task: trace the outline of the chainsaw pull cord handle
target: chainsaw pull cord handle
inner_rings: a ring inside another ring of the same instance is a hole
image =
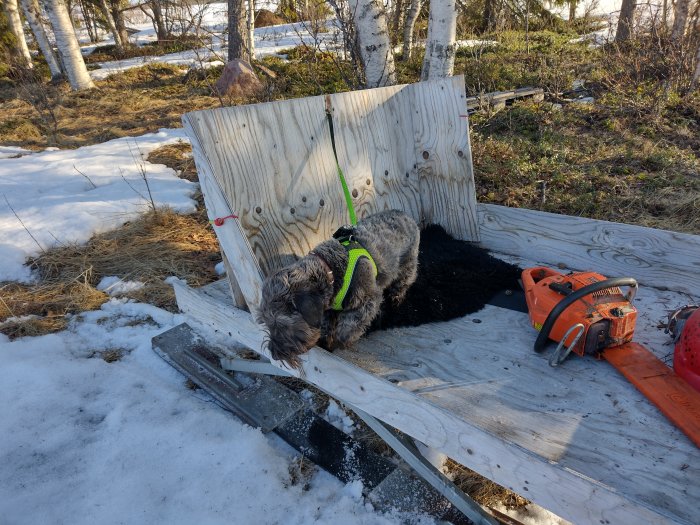
[[[593,283],[577,290],[562,299],[551,311],[542,326],[534,345],[534,350],[539,353],[544,349],[549,338],[549,335],[554,325],[560,316],[571,304],[584,297],[591,294],[605,289],[624,286],[628,286],[632,288],[627,295],[627,300],[631,303],[635,297],[638,284],[634,278],[624,277],[620,278],[613,278]]]

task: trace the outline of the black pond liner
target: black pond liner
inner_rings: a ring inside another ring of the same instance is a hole
[[[370,331],[395,327],[417,326],[426,323],[447,321],[479,311],[496,295],[503,290],[519,291],[520,268],[491,256],[488,251],[473,243],[454,239],[440,225],[428,225],[421,232],[418,276],[401,305],[395,306],[385,299],[380,315],[371,326]]]

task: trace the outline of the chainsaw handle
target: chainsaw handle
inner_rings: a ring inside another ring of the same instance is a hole
[[[621,278],[612,278],[596,282],[581,288],[562,299],[551,311],[542,326],[534,345],[534,350],[539,353],[544,349],[549,337],[550,332],[560,315],[572,304],[578,300],[586,296],[604,289],[625,286],[633,288],[628,295],[628,300],[631,302],[634,298],[638,286],[637,281],[633,278],[623,277]]]

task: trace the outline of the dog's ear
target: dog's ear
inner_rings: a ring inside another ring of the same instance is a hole
[[[293,296],[293,304],[304,320],[307,324],[314,328],[320,328],[322,322],[324,311],[324,302],[321,294],[304,291],[298,291]]]

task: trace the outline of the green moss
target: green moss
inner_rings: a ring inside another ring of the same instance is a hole
[[[285,98],[293,98],[348,91],[351,87],[355,76],[350,63],[342,60],[333,54],[325,52],[319,52],[306,46],[298,46],[286,52],[288,60],[284,61],[276,57],[266,57],[260,62],[274,72],[276,77],[268,80],[268,99],[274,100]]]

